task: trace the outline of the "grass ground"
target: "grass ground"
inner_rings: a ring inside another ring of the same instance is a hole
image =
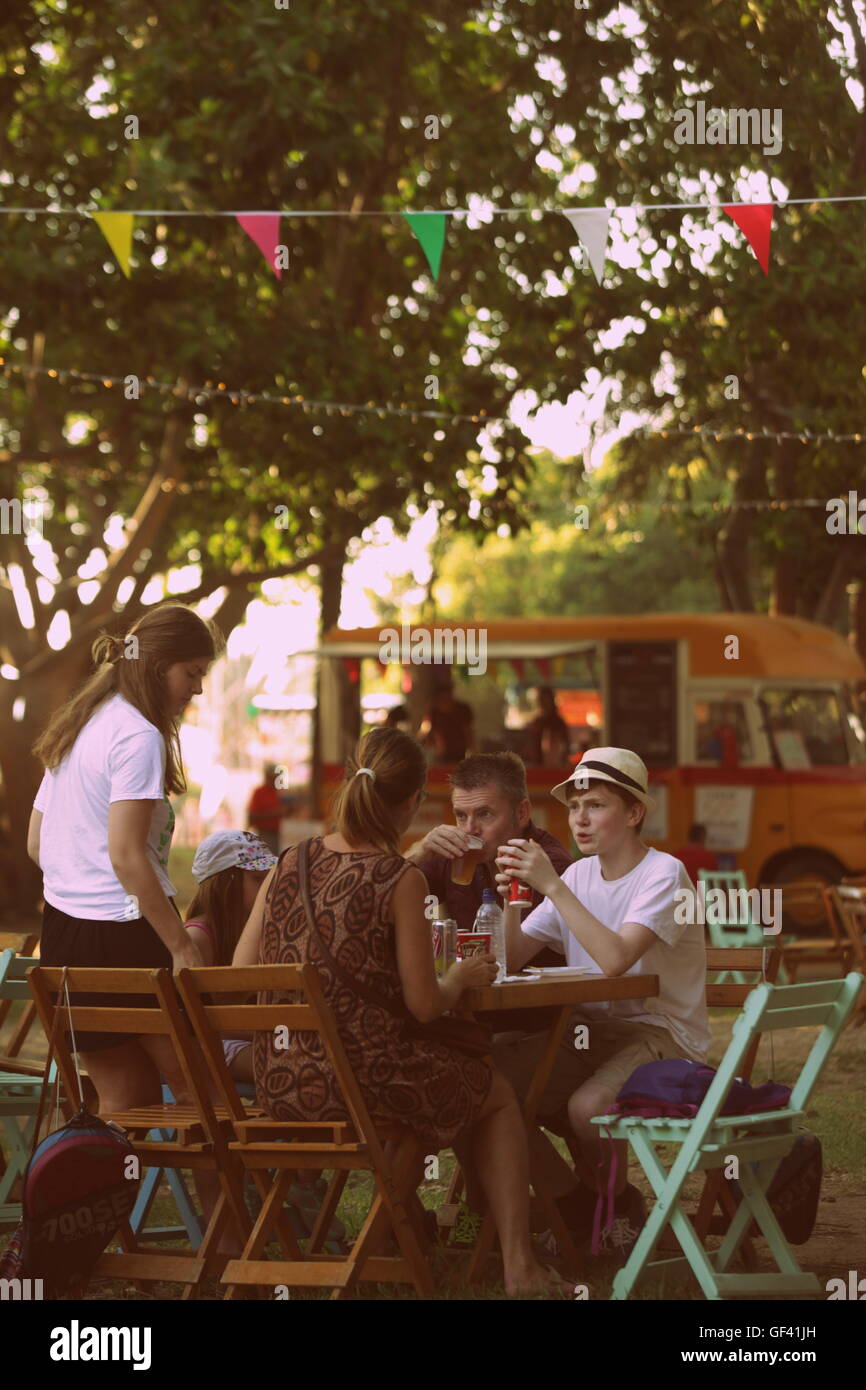
[[[821,1137],[824,1154],[824,1181],[816,1228],[809,1242],[795,1253],[802,1267],[815,1272],[823,1283],[852,1269],[866,1269],[866,1116],[863,1111],[861,1079],[866,1071],[866,1028],[846,1028],[816,1090],[808,1116],[809,1127]],[[756,1082],[769,1077],[791,1084],[814,1039],[814,1030],[800,1029],[774,1036],[772,1053],[766,1036],[754,1073]],[[444,1299],[500,1300],[506,1298],[495,1259],[485,1283],[469,1290],[459,1283],[460,1259],[434,1250],[433,1269]],[[350,1237],[360,1228],[370,1196],[369,1180],[362,1175],[351,1175],[339,1212]],[[616,1266],[609,1260],[587,1258],[583,1269],[561,1271],[588,1286],[590,1299],[608,1298]],[[637,1295],[645,1299],[700,1299],[696,1283],[687,1276],[646,1282]],[[93,1283],[87,1297],[94,1299],[178,1298],[180,1288],[170,1285],[157,1286],[150,1295],[142,1295],[131,1286],[117,1283]],[[425,1181],[419,1194],[425,1206],[436,1209],[444,1198],[454,1159],[448,1152],[440,1156],[439,1176]],[[735,1011],[714,1011],[711,1017],[713,1039],[709,1061],[717,1065],[729,1038]],[[167,1186],[155,1201],[151,1219],[154,1225],[171,1225],[177,1218]],[[364,1287],[359,1297],[378,1299],[413,1299],[411,1291]],[[632,1165],[631,1178],[649,1199],[649,1185]],[[770,1267],[766,1248],[758,1241],[757,1249],[763,1267]],[[692,1179],[686,1193],[696,1198],[700,1181]]]

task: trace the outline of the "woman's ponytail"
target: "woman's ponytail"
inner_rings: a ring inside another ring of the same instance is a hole
[[[349,844],[369,843],[388,853],[397,853],[400,835],[393,817],[395,809],[423,787],[427,768],[423,750],[414,738],[398,729],[375,729],[361,739],[346,764],[344,780],[337,792],[333,807],[333,815],[337,830]]]

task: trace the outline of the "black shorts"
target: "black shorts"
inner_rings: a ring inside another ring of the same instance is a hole
[[[40,963],[49,966],[108,968],[172,968],[172,956],[149,922],[143,918],[126,921],[110,921],[75,918],[45,902],[40,947]],[[126,1007],[153,1007],[153,1001],[147,997],[103,993],[99,994],[70,994],[71,1003],[79,1005]],[[74,1038],[77,1052],[96,1052],[121,1046],[133,1040],[131,1035],[119,1033],[77,1032]]]

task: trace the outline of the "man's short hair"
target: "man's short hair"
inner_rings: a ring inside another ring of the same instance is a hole
[[[471,791],[493,783],[515,807],[522,801],[529,798],[524,763],[518,755],[509,751],[473,754],[465,758],[456,766],[449,779],[452,789]]]

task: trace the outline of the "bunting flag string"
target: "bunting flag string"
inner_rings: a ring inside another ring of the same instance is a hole
[[[485,216],[526,216],[565,215],[585,250],[596,281],[601,284],[611,216],[624,212],[650,213],[656,210],[721,212],[731,218],[747,239],[765,275],[769,274],[770,240],[773,209],[797,205],[808,206],[866,201],[866,194],[777,199],[756,203],[704,199],[690,202],[614,204],[573,208],[487,206],[480,198],[477,207],[418,211],[374,209],[361,210],[312,208],[245,211],[169,209],[144,209],[97,211],[81,208],[0,206],[0,215],[51,216],[87,216],[96,222],[109,244],[125,276],[129,277],[134,218],[232,217],[253,240],[279,280],[285,266],[277,259],[281,218],[340,217],[403,218],[422,248],[434,280],[438,278],[444,249],[447,219],[477,216],[483,208]]]
[[[515,427],[516,422],[506,417],[491,415],[484,409],[468,414],[428,409],[406,403],[398,406],[371,401],[361,404],[307,399],[303,394],[288,395],[263,392],[254,393],[229,387],[223,382],[194,385],[182,382],[159,381],[149,376],[141,378],[131,375],[120,377],[68,368],[57,368],[9,362],[0,355],[0,378],[14,374],[26,377],[44,376],[62,383],[68,380],[101,384],[106,390],[121,386],[127,394],[133,381],[142,392],[148,389],[200,403],[219,398],[241,406],[260,403],[298,407],[302,412],[347,417],[354,415],[403,418],[415,423],[427,419],[455,425],[466,423]],[[821,443],[863,443],[866,439],[866,430],[844,433],[829,431],[796,431],[738,428],[724,429],[705,424],[688,427],[638,426],[628,432],[628,437],[666,438],[691,438],[699,442],[732,440],[773,442],[796,441],[805,445]],[[139,400],[140,395],[127,395],[128,400]]]

